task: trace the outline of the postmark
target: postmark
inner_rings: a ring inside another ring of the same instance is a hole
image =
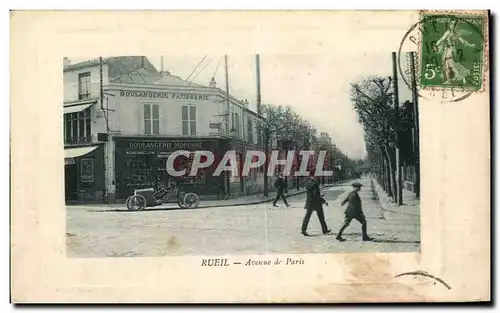
[[[406,84],[411,87],[416,88],[420,97],[448,102],[455,102],[465,99],[475,92],[481,92],[485,90],[488,71],[488,16],[483,12],[471,13],[444,11],[435,12],[423,11],[420,15],[419,22],[412,26],[404,36],[399,49],[398,58],[399,71]],[[415,57],[410,61],[409,54],[402,51],[415,51]],[[412,80],[413,71],[415,75]]]
[[[448,284],[442,279],[426,272],[425,271],[417,270],[418,271],[407,272],[399,274],[395,276],[396,278],[406,276],[411,276],[415,277],[420,276],[428,278],[433,280],[435,281],[434,285],[437,282],[441,283],[444,286],[449,290],[451,290],[452,289],[450,285]]]

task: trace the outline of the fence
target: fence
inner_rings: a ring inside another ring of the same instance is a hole
[[[415,192],[416,182],[416,173],[415,166],[413,165],[405,165],[402,170],[402,174],[403,188],[412,192]]]

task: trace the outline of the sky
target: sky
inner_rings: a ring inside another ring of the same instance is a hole
[[[320,132],[328,132],[334,144],[351,158],[360,158],[366,155],[362,124],[358,123],[350,98],[350,84],[372,75],[387,76],[392,75],[392,57],[390,52],[381,54],[354,53],[350,50],[348,54],[334,53],[330,55],[304,55],[298,54],[260,55],[261,93],[262,104],[289,105]],[[223,55],[209,55],[203,60],[205,55],[163,55],[163,69],[186,80],[199,63],[203,61],[192,76],[194,83],[207,85],[213,75],[219,87],[225,91],[225,68]],[[229,93],[239,99],[248,99],[250,108],[256,110],[256,68],[255,55],[228,55]],[[411,94],[403,80],[399,79],[399,97],[400,103],[411,99]],[[147,56],[151,63],[160,71],[162,56]],[[70,58],[71,62],[82,61],[89,58]]]

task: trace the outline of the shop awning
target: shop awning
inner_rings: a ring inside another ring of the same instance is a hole
[[[80,112],[95,104],[95,100],[94,102],[82,104],[69,106],[65,106],[64,109],[64,114],[79,112]]]
[[[86,154],[90,153],[99,147],[97,146],[87,146],[85,147],[66,148],[65,151],[65,159],[70,159],[86,155]]]

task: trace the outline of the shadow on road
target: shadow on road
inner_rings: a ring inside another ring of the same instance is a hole
[[[420,244],[420,241],[407,241],[397,240],[381,239],[373,238],[375,239],[371,242],[378,243],[407,243]]]
[[[161,211],[182,210],[197,210],[195,209],[184,208],[176,207],[167,207],[169,208],[162,207],[164,208],[150,208],[142,210],[138,210],[134,211],[135,210],[121,209],[110,209],[104,210],[106,209],[98,210],[87,210],[87,212],[91,212],[96,213],[96,212],[103,213],[114,213],[118,212],[125,213],[135,213],[146,212]],[[198,208],[196,209],[200,209],[202,208]]]
[[[310,234],[310,237],[327,236],[337,236],[337,233],[333,232],[326,234]],[[357,236],[361,237],[363,235],[360,233],[343,233],[343,237],[353,237]],[[383,236],[383,234],[379,234],[374,234],[374,236]]]
[[[373,237],[373,241],[369,242],[376,243],[397,243],[416,244],[420,244],[420,241],[415,241],[407,240],[409,241],[399,240],[393,240],[389,239],[377,238],[375,237],[382,236],[384,235],[382,234],[371,234],[369,235]],[[361,237],[362,235],[361,233],[357,234],[353,233],[344,233],[343,236],[345,238],[359,237],[359,241],[361,241]],[[309,237],[333,236],[337,236],[337,233],[333,233],[325,234],[310,234]]]

